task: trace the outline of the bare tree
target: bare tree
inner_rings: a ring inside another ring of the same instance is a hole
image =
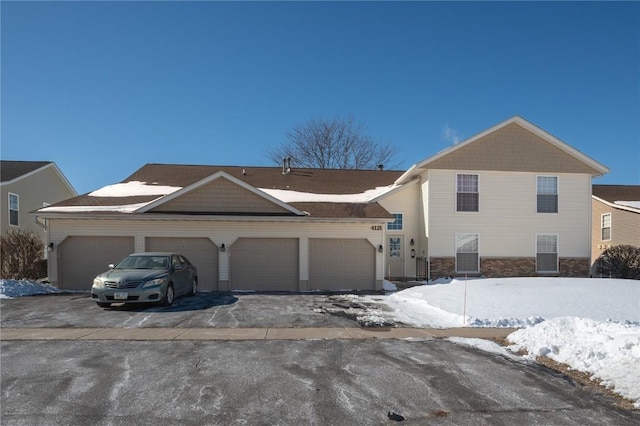
[[[296,125],[285,134],[286,140],[282,145],[269,151],[267,156],[277,163],[281,163],[284,158],[291,158],[294,164],[299,167],[337,169],[374,169],[383,164],[392,169],[398,164],[388,164],[395,161],[396,148],[390,145],[379,142],[366,133],[366,126],[362,123],[357,122],[351,117],[344,119],[339,118],[329,119],[312,119],[304,123]]]
[[[44,245],[38,236],[31,232],[18,229],[9,231],[0,237],[1,248],[0,261],[0,277],[7,279],[38,279],[40,274]]]
[[[607,249],[603,252],[598,260],[597,271],[599,274],[616,278],[631,279],[640,280],[640,247],[628,245],[618,245]]]

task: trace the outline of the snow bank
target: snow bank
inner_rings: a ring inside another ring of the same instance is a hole
[[[640,408],[640,325],[636,323],[605,322],[573,317],[562,317],[548,320],[535,326],[519,330],[509,335],[508,339],[515,344],[509,348],[515,351],[524,349],[529,353],[528,357],[544,356],[568,365],[573,369],[590,374],[592,379],[600,379],[602,384],[628,399],[634,401],[635,408]]]
[[[49,284],[39,283],[26,280],[14,280],[0,279],[0,299],[12,299],[16,297],[43,294],[61,293],[66,292],[57,288]]]

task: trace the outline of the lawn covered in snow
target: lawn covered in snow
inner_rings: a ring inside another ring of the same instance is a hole
[[[516,327],[520,329],[507,337],[514,344],[510,347],[514,352],[524,348],[531,359],[543,355],[590,375],[634,403],[635,407],[640,409],[640,311],[640,281],[609,279],[543,278],[507,278],[503,279],[441,280],[381,296],[361,296],[377,303],[387,305],[394,320],[415,327]],[[59,292],[54,286],[23,281],[0,280],[0,298]],[[474,339],[450,339],[455,342],[474,346],[484,350],[497,351],[496,345]]]

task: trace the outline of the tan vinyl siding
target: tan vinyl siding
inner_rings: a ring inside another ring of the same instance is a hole
[[[481,257],[526,257],[535,256],[535,234],[559,234],[559,257],[588,257],[590,242],[590,176],[577,174],[556,174],[558,178],[559,212],[541,214],[536,211],[536,173],[510,173],[475,171],[479,176],[479,212],[455,212],[455,170],[431,170],[429,174],[429,219],[430,256],[441,257],[452,256],[454,252],[455,233],[479,233]]]
[[[596,260],[604,250],[610,246],[621,245],[629,245],[640,246],[640,213],[633,212],[611,206],[596,199],[592,199],[592,207],[593,211],[592,222],[592,231],[593,241],[591,255],[592,263]],[[611,213],[611,240],[602,241],[601,236],[601,216],[606,213]]]
[[[185,212],[208,213],[266,213],[277,214],[290,212],[284,208],[224,178],[223,177],[158,206],[151,212]]]
[[[515,123],[512,123],[489,134],[466,146],[460,148],[441,158],[429,163],[429,169],[457,169],[511,171],[515,172],[601,174],[578,159]]]

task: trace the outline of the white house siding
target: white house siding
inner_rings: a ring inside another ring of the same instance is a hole
[[[558,234],[559,257],[586,258],[590,257],[590,203],[591,183],[590,176],[585,174],[564,174],[544,173],[545,176],[558,176],[558,213],[536,213],[536,173],[499,172],[464,170],[430,170],[428,191],[429,257],[455,257],[455,233],[479,233],[479,257],[535,257],[536,234]],[[471,173],[479,175],[479,212],[455,212],[456,173]]]
[[[415,278],[416,272],[416,265],[415,256],[419,256],[426,251],[426,247],[421,247],[421,222],[423,218],[420,213],[422,209],[420,205],[420,186],[417,182],[407,184],[399,191],[393,193],[379,202],[385,209],[392,213],[403,213],[403,230],[386,230],[387,237],[384,246],[385,252],[388,257],[389,242],[389,237],[398,236],[402,238],[402,243],[400,264],[396,265],[392,265],[391,271],[388,264],[384,275],[394,278]],[[414,257],[412,257],[412,250],[414,250]],[[411,240],[415,242],[411,246]],[[385,260],[389,262],[389,257]]]
[[[142,219],[50,219],[49,240],[57,246],[68,236],[131,236],[135,238],[135,251],[144,251],[146,237],[179,237],[183,238],[198,237],[209,238],[217,246],[231,247],[238,238],[296,238],[302,241],[299,245],[300,261],[300,289],[305,289],[309,281],[308,238],[367,239],[374,248],[384,243],[384,231],[376,229],[382,223],[378,221],[363,223],[343,223],[327,221],[314,221],[307,218],[298,221],[289,219],[259,220],[212,220],[201,218],[190,220],[175,219],[166,217],[161,218],[155,216],[146,216]],[[229,287],[229,250],[219,252],[218,263],[218,284],[221,291]],[[376,260],[375,289],[382,289],[384,256],[376,251]],[[53,285],[58,285],[59,278],[57,262],[49,262],[49,276]]]

